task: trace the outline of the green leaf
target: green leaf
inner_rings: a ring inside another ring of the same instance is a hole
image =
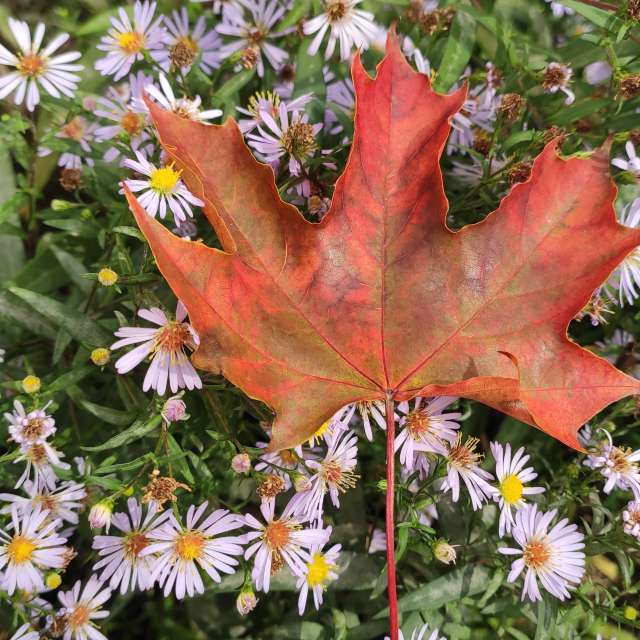
[[[605,10],[574,0],[561,0],[560,4],[572,9],[577,13],[581,15],[596,25],[611,32],[618,32],[624,25],[623,21],[618,18],[613,12]]]
[[[178,470],[188,483],[195,484],[195,480],[190,470],[183,451],[181,447],[172,435],[167,432],[166,434],[168,447],[170,454],[175,457],[175,460]]]
[[[160,415],[156,415],[150,418],[147,417],[138,419],[127,429],[119,433],[100,445],[94,446],[86,446],[81,448],[87,451],[103,451],[117,448],[141,438],[155,430],[160,424],[162,419]]]
[[[38,313],[34,313],[33,309],[23,301],[7,292],[0,292],[0,318],[10,323],[16,323],[35,334],[51,340],[55,340],[57,335],[57,330],[55,326]]]
[[[84,315],[78,314],[77,309],[71,309],[59,302],[43,295],[24,289],[12,286],[9,291],[26,302],[46,318],[59,327],[63,328],[77,340],[82,343],[94,346],[103,346],[111,340],[111,335],[96,322]]]
[[[82,278],[82,274],[87,272],[87,268],[83,264],[83,263],[74,256],[52,243],[50,246],[51,251],[71,280],[83,293],[88,293],[91,289],[91,284],[86,280]]]
[[[489,569],[483,566],[477,566],[469,565],[446,574],[409,593],[398,600],[399,611],[406,612],[428,609],[436,609],[449,602],[458,601],[463,597],[475,595],[483,592],[486,588],[491,575]],[[374,618],[380,618],[388,615],[388,609],[384,609],[376,614]]]
[[[96,474],[105,475],[120,471],[127,471],[134,470],[142,466],[149,461],[154,461],[155,457],[153,453],[148,453],[132,461],[124,463],[104,465],[96,470]]]
[[[75,369],[64,374],[51,383],[46,385],[43,390],[48,393],[55,393],[69,388],[89,375],[95,368],[91,366],[88,366]]]
[[[454,83],[458,81],[470,59],[475,42],[476,32],[475,19],[467,13],[457,13],[452,24],[450,34],[446,41],[445,48],[436,79],[435,87],[438,91],[447,92]]]
[[[91,402],[85,399],[77,397],[70,393],[69,394],[76,403],[86,411],[104,422],[117,426],[129,425],[136,415],[136,411],[123,411],[100,405]]]
[[[225,101],[235,94],[249,82],[253,77],[255,73],[255,69],[251,69],[249,70],[243,70],[238,73],[233,74],[230,79],[225,82],[214,94],[214,101]]]
[[[311,122],[322,122],[326,98],[326,84],[324,79],[323,70],[324,60],[322,56],[308,54],[307,50],[309,46],[310,39],[305,39],[299,47],[296,59],[296,72],[293,95],[295,98],[308,93],[314,97],[305,109],[309,114]]]

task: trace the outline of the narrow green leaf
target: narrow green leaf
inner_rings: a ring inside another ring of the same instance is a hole
[[[195,484],[195,480],[191,471],[185,458],[185,454],[180,446],[173,436],[169,433],[166,434],[169,451],[172,455],[172,460],[174,459],[173,456],[175,456],[175,460],[178,470],[188,483]]]
[[[454,83],[459,80],[471,56],[475,42],[476,32],[476,26],[474,18],[469,13],[457,13],[452,24],[450,34],[446,41],[445,48],[436,79],[435,87],[438,91],[447,92]]]
[[[243,70],[238,73],[233,74],[230,79],[225,82],[214,94],[214,100],[219,101],[224,101],[234,95],[252,79],[255,73],[255,69]]]
[[[59,327],[63,327],[67,331],[79,342],[94,346],[103,346],[111,341],[111,335],[96,322],[81,314],[77,314],[77,309],[71,309],[59,302],[43,295],[24,289],[13,286],[10,291],[33,307],[39,313]]]
[[[611,32],[618,32],[624,25],[623,21],[618,18],[613,12],[605,10],[574,0],[563,0],[559,3],[570,8],[594,24]]]
[[[149,419],[148,417],[138,419],[127,429],[119,433],[100,445],[81,447],[87,451],[103,451],[120,447],[131,442],[139,439],[155,430],[160,424],[162,419],[160,415],[155,415]]]
[[[73,398],[76,403],[88,412],[106,423],[118,426],[129,425],[136,415],[136,411],[123,411],[114,409],[101,405],[95,404],[87,400],[78,398]]]

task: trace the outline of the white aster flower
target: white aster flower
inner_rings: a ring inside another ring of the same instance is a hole
[[[526,487],[525,484],[535,479],[537,474],[532,467],[524,467],[531,457],[525,454],[525,449],[521,446],[512,457],[511,445],[507,443],[504,447],[498,442],[491,442],[490,447],[496,463],[496,476],[498,483],[498,493],[493,497],[500,505],[499,534],[500,538],[510,533],[514,522],[514,517],[512,509],[519,510],[526,504],[524,497],[545,492],[543,487]]]
[[[569,66],[556,62],[552,62],[544,69],[543,84],[543,88],[546,93],[555,93],[559,91],[565,94],[566,98],[564,103],[567,105],[572,104],[575,100],[575,94],[568,87],[573,71]]]
[[[9,431],[10,439],[19,444],[40,444],[44,443],[46,439],[56,431],[55,420],[49,415],[45,411],[51,402],[48,403],[41,409],[34,410],[27,413],[19,400],[14,400],[14,411],[11,413],[5,413],[4,416],[9,423]]]
[[[236,19],[242,15],[243,7],[240,0],[213,0],[212,7],[213,13],[217,15],[221,14],[223,20]],[[211,0],[191,0],[192,2],[203,3],[211,2]]]
[[[461,182],[468,185],[477,185],[484,176],[487,168],[487,160],[476,155],[472,155],[469,162],[462,162],[455,160],[452,163],[452,168],[449,173],[454,176]],[[489,168],[489,172],[493,175],[497,173],[507,164],[508,160],[503,156],[492,157]]]
[[[109,120],[112,124],[98,127],[95,132],[96,140],[100,142],[122,139],[127,141],[133,150],[142,152],[145,156],[150,154],[153,148],[150,136],[146,129],[148,122],[148,111],[142,99],[145,86],[152,82],[152,78],[147,76],[142,72],[129,75],[129,81],[118,86],[109,88],[105,97],[97,98],[98,107],[95,111],[96,116]],[[121,152],[116,145],[105,151],[104,160],[110,162],[116,159]]]
[[[32,630],[31,623],[27,622],[17,629],[17,631],[13,634],[9,640],[39,640],[40,636],[39,632]]]
[[[286,563],[293,575],[299,578],[304,574],[306,565],[306,555],[303,551],[323,546],[328,540],[331,530],[318,527],[304,528],[300,520],[292,514],[293,505],[291,501],[285,508],[280,518],[275,518],[275,500],[263,501],[260,508],[265,524],[260,522],[251,514],[245,515],[245,523],[252,531],[245,535],[245,543],[251,543],[243,556],[248,560],[255,555],[252,572],[252,578],[258,590],[268,592],[271,576],[278,572]]]
[[[192,194],[181,180],[181,171],[175,169],[173,163],[157,167],[146,159],[142,153],[135,151],[137,160],[125,159],[124,165],[142,175],[148,179],[128,179],[124,182],[130,190],[135,193],[144,192],[138,198],[139,202],[149,215],[155,217],[159,214],[160,218],[164,219],[169,208],[172,213],[177,227],[189,217],[193,217],[192,206],[204,206],[204,202]]]
[[[414,399],[412,408],[408,401],[403,402],[398,405],[398,411],[405,414],[400,421],[400,430],[395,440],[395,451],[400,450],[400,462],[409,470],[414,470],[416,456],[418,452],[427,452],[446,455],[447,450],[446,443],[455,442],[460,425],[456,421],[462,419],[462,414],[458,412],[442,413],[444,409],[457,399],[456,398],[443,396],[428,401],[424,398],[418,397]]]
[[[170,17],[165,17],[164,24],[166,30],[163,41],[165,48],[153,52],[153,57],[165,71],[169,71],[172,67],[181,69],[185,74],[189,71],[193,63],[197,61],[197,65],[205,74],[209,74],[220,65],[218,51],[221,45],[221,39],[214,29],[207,31],[205,16],[200,16],[192,30],[190,28],[187,8],[183,7],[179,10],[174,10]]]
[[[127,500],[128,513],[114,513],[111,518],[111,525],[122,532],[122,536],[110,535],[98,535],[94,537],[93,546],[101,559],[93,566],[93,570],[100,573],[99,579],[104,582],[108,581],[111,589],[115,590],[120,589],[121,594],[137,589],[146,590],[153,586],[152,574],[155,564],[155,557],[142,554],[151,542],[149,531],[162,523],[168,517],[170,512],[158,513],[155,503],[150,503],[146,514],[143,519],[143,509],[136,499],[132,497]]]
[[[287,111],[292,112],[297,112],[303,109],[312,99],[312,94],[304,94],[292,100],[286,101],[282,100],[278,92],[274,91],[258,91],[250,97],[246,108],[242,107],[235,107],[242,114],[248,116],[247,118],[240,118],[238,124],[244,135],[259,126],[264,124],[261,113],[266,112],[274,119],[278,117],[281,103],[285,105]]]
[[[200,110],[201,102],[200,96],[196,95],[193,100],[186,97],[176,98],[171,86],[163,73],[159,73],[159,77],[160,89],[152,84],[147,85],[145,89],[148,95],[155,99],[163,108],[185,119],[199,122],[205,124],[209,124],[209,120],[223,116],[223,111],[219,109]],[[147,111],[146,104],[140,99],[139,104],[141,109]]]
[[[185,352],[185,348],[192,350],[199,344],[199,337],[190,324],[184,321],[187,314],[186,309],[182,303],[178,301],[175,320],[169,320],[164,312],[158,308],[144,309],[138,310],[138,315],[160,327],[121,327],[114,336],[122,338],[110,346],[111,350],[134,344],[139,345],[116,361],[116,370],[121,374],[127,373],[151,355],[151,364],[146,374],[143,384],[143,392],[154,388],[160,395],[164,395],[168,384],[173,394],[185,387],[189,389],[202,388],[202,383]]]
[[[560,600],[564,600],[570,597],[570,590],[581,581],[585,570],[584,537],[575,524],[568,524],[567,518],[561,519],[549,532],[549,527],[557,513],[556,509],[549,512],[538,512],[536,505],[528,505],[516,513],[512,534],[519,548],[498,548],[499,552],[506,555],[516,555],[521,556],[513,562],[508,578],[508,582],[514,582],[525,569],[522,599],[528,598],[532,601],[538,601],[542,599],[538,584],[538,579],[544,589]]]
[[[59,520],[48,519],[49,512],[38,507],[33,508],[29,506],[21,511],[16,504],[11,506],[11,525],[4,530],[0,529],[0,568],[4,573],[0,587],[12,595],[18,589],[28,592],[36,592],[44,590],[43,571],[50,569],[59,569],[65,566],[68,549],[65,545],[66,539],[57,535],[56,530],[60,524]]]
[[[628,503],[624,509],[622,514],[623,526],[624,532],[640,540],[640,501],[634,500]]]
[[[289,113],[285,103],[281,103],[278,110],[278,121],[272,117],[268,111],[261,111],[262,124],[257,125],[258,133],[248,133],[246,137],[250,146],[254,149],[269,163],[274,163],[284,156],[288,156],[288,168],[291,176],[300,176],[303,161],[315,152],[316,146],[315,136],[322,128],[322,124],[309,124],[307,114],[302,115],[297,111],[291,112],[291,119],[289,123]]]
[[[101,43],[97,45],[97,49],[106,52],[106,56],[98,60],[95,64],[95,68],[103,75],[113,75],[115,82],[124,77],[130,70],[134,62],[143,60],[143,53],[148,50],[152,55],[163,46],[164,31],[161,26],[162,16],[153,21],[157,2],[135,0],[132,23],[123,7],[119,8],[118,15],[111,18],[111,27],[106,35],[101,39]]]
[[[604,431],[607,440],[601,443],[598,450],[588,455],[584,463],[588,467],[599,470],[602,475],[607,480],[602,490],[608,494],[615,488],[633,491],[636,500],[640,500],[640,455],[640,449],[635,451],[625,447],[618,447],[613,445],[612,438],[608,431]]]
[[[640,157],[637,156],[634,144],[630,140],[625,143],[625,149],[627,156],[627,160],[623,157],[616,157],[611,160],[611,163],[618,168],[633,173],[636,177],[640,177]]]
[[[371,537],[367,552],[370,554],[381,552],[386,552],[387,545],[386,544],[386,534],[384,530],[376,528],[374,528],[371,534]]]
[[[347,432],[338,432],[327,440],[328,448],[326,455],[320,460],[306,460],[306,466],[314,472],[309,478],[310,488],[306,491],[296,494],[291,500],[292,513],[306,520],[321,522],[324,506],[324,498],[328,494],[334,507],[339,508],[340,504],[339,498],[340,494],[355,486],[358,476],[354,472],[357,462],[357,435]]]
[[[83,153],[82,156],[72,151],[66,151],[60,154],[58,161],[58,166],[67,169],[81,169],[84,162],[89,166],[94,166],[94,159],[88,156],[91,152],[91,143],[94,139],[98,124],[87,121],[83,116],[76,116],[63,126],[55,135],[56,138],[70,140],[77,143]],[[37,154],[41,157],[46,157],[52,153],[51,149],[44,147],[40,147]]]
[[[374,16],[369,12],[355,8],[363,0],[325,0],[325,12],[304,23],[304,31],[305,35],[316,34],[308,49],[309,55],[316,55],[326,33],[330,30],[327,46],[325,53],[325,59],[331,58],[335,50],[336,44],[340,42],[340,58],[344,60],[348,59],[354,47],[359,49],[366,50],[377,35],[377,27],[373,20]]]
[[[479,464],[482,459],[482,454],[478,454],[475,450],[479,442],[479,438],[469,437],[463,445],[462,440],[462,434],[458,433],[456,440],[452,443],[448,443],[446,456],[447,462],[447,475],[442,486],[443,491],[451,491],[453,501],[458,502],[461,478],[469,493],[474,511],[481,508],[485,501],[494,497],[496,490],[488,482],[494,479],[490,473],[480,468]]]
[[[285,50],[268,41],[284,34],[271,31],[276,23],[280,20],[287,10],[287,6],[279,0],[238,0],[251,13],[251,19],[247,20],[242,13],[230,13],[226,16],[226,20],[216,26],[218,33],[235,38],[234,40],[222,46],[218,52],[221,59],[228,58],[237,52],[241,52],[243,64],[248,68],[256,67],[259,78],[264,76],[263,54],[273,68],[278,69],[283,65],[289,55]]]
[[[51,57],[70,38],[68,33],[60,34],[41,50],[41,47],[45,33],[45,25],[39,22],[32,38],[27,22],[9,18],[9,27],[20,50],[16,55],[0,44],[0,64],[16,69],[0,78],[0,100],[15,90],[14,101],[16,105],[22,104],[26,97],[26,108],[32,112],[40,100],[39,85],[51,96],[57,99],[63,94],[71,99],[81,78],[74,73],[83,69],[83,65],[69,64],[81,57],[80,52],[69,52]]]
[[[625,303],[632,306],[640,295],[640,248],[636,248],[629,253],[612,274],[607,283],[609,288],[617,289],[619,301],[622,307]],[[620,224],[632,228],[640,228],[640,198],[636,198],[624,207],[619,217]],[[639,159],[638,171],[640,176],[640,161]],[[615,158],[613,164],[617,163]]]
[[[111,590],[93,575],[82,590],[80,579],[76,582],[71,590],[58,593],[58,598],[62,606],[58,614],[65,620],[64,640],[107,640],[93,621],[108,618],[109,612],[101,608],[111,596]]]
[[[443,637],[439,636],[439,629],[434,629],[427,638],[426,634],[429,633],[429,624],[425,624],[421,627],[415,628],[412,633],[410,640],[447,640]],[[401,640],[406,640],[403,633],[400,629],[398,639]],[[390,640],[389,636],[385,636],[385,640]]]
[[[337,544],[324,552],[319,548],[312,549],[308,556],[304,574],[299,577],[296,585],[300,592],[298,603],[298,610],[301,617],[304,613],[309,592],[312,591],[314,601],[315,609],[318,610],[323,601],[323,595],[329,583],[338,578],[337,568],[338,570],[337,562],[341,549],[341,545]]]
[[[608,82],[613,72],[613,69],[607,61],[597,61],[585,66],[584,71],[585,80],[591,85],[600,85]]]
[[[562,17],[566,15],[574,15],[574,10],[566,6],[562,3],[554,0],[544,0],[550,5],[552,12],[555,17]]]
[[[174,590],[178,599],[204,592],[204,585],[199,569],[204,570],[214,582],[221,582],[221,573],[233,574],[238,564],[237,556],[242,555],[242,535],[220,535],[237,529],[242,526],[242,519],[226,510],[219,509],[202,519],[208,505],[206,501],[198,507],[191,505],[187,512],[185,525],[178,521],[173,513],[169,512],[169,520],[149,533],[152,543],[144,550],[143,554],[158,554],[151,581],[158,580],[159,585],[164,588],[165,598]]]
[[[51,492],[56,488],[57,475],[54,468],[69,469],[70,465],[62,461],[64,454],[57,450],[50,444],[45,441],[41,443],[31,444],[26,442],[20,445],[20,454],[13,463],[26,462],[26,468],[16,484],[14,488],[18,488],[29,480],[33,471],[33,485],[39,489],[45,488]]]
[[[373,426],[372,422],[383,430],[386,430],[385,403],[381,400],[376,400],[372,401],[365,401],[353,403],[347,406],[344,413],[341,418],[342,423],[346,429],[357,412],[361,419],[366,438],[371,442],[373,439]],[[396,421],[399,417],[394,414],[394,418]]]
[[[10,503],[0,510],[2,514],[10,512],[14,504],[21,516],[26,510],[38,507],[49,512],[48,518],[67,522],[73,525],[77,525],[79,520],[78,512],[84,508],[84,501],[87,496],[87,492],[84,484],[68,481],[51,491],[27,481],[24,488],[27,490],[28,496],[20,496],[13,494],[0,493],[0,500]]]
[[[297,471],[300,465],[301,449],[296,449],[285,449],[278,451],[266,452],[259,457],[258,461],[255,465],[255,470],[259,472],[276,475],[283,479],[285,491],[292,487],[290,474],[286,470]],[[256,447],[263,449],[268,448],[268,443],[260,441],[256,443]]]

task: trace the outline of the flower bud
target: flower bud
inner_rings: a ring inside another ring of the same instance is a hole
[[[179,396],[175,396],[168,399],[164,404],[161,413],[162,416],[166,422],[176,422],[185,419],[186,413],[186,404]]]
[[[258,601],[252,589],[249,586],[248,588],[244,588],[238,596],[236,602],[238,612],[242,615],[246,615],[250,613],[256,606]]]
[[[41,387],[41,382],[40,378],[34,375],[27,375],[22,381],[22,387],[25,392],[29,394],[37,393]]]
[[[100,348],[93,349],[90,355],[90,358],[93,363],[98,366],[104,366],[109,362],[110,358],[110,353],[109,349],[102,347],[98,347]]]
[[[239,473],[247,473],[251,468],[251,461],[249,455],[246,453],[237,453],[233,458],[231,462],[231,468],[234,472]]]
[[[454,547],[445,540],[443,539],[438,539],[433,546],[433,552],[436,559],[443,563],[448,565],[456,562],[457,554]]]
[[[46,575],[45,580],[46,587],[50,589],[57,589],[62,582],[62,580],[59,574],[55,572],[51,572]]]
[[[118,280],[118,274],[110,268],[106,267],[101,269],[98,273],[98,280],[103,286],[108,287],[113,286]]]
[[[310,479],[306,476],[300,473],[295,473],[293,483],[296,492],[300,493],[305,492],[311,489],[312,485]]]
[[[98,529],[106,526],[107,533],[110,527],[113,503],[110,499],[106,499],[99,502],[92,507],[88,518],[91,529]]]
[[[624,611],[624,615],[625,619],[632,621],[636,621],[638,614],[638,610],[631,606],[629,605],[625,607]]]

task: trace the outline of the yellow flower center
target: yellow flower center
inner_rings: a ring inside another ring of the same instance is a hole
[[[101,269],[98,273],[98,281],[104,286],[112,286],[117,282],[118,278],[118,274],[113,270],[107,267]]]
[[[173,165],[169,165],[154,170],[150,177],[150,187],[154,190],[164,195],[168,195],[172,192],[180,178],[181,172],[173,169]]]
[[[523,559],[526,566],[535,569],[543,568],[547,563],[551,556],[550,550],[545,540],[532,540],[525,546],[523,554]]]
[[[431,420],[425,409],[419,409],[410,412],[406,417],[406,426],[408,429],[410,434],[414,440],[420,440],[422,435],[428,433],[431,429]]]
[[[84,134],[86,129],[86,122],[83,118],[79,117],[75,117],[68,123],[62,127],[62,133],[63,137],[78,141],[82,140]]]
[[[500,492],[505,501],[506,502],[511,505],[517,503],[522,498],[523,492],[523,483],[516,474],[510,474],[500,484]]]
[[[131,55],[139,53],[144,48],[145,38],[143,34],[136,31],[132,31],[119,34],[117,37],[118,45],[124,53]]]
[[[190,561],[196,560],[203,555],[204,537],[199,532],[193,531],[188,531],[180,535],[175,546],[177,555],[183,560]]]
[[[283,548],[289,543],[291,530],[289,526],[280,520],[274,520],[266,526],[263,536],[268,545],[272,551],[277,551]]]
[[[34,552],[36,549],[36,545],[29,539],[20,535],[16,535],[7,546],[7,553],[10,559],[16,564],[21,564],[30,561]]]
[[[106,348],[100,347],[93,350],[90,355],[90,358],[93,363],[98,366],[104,366],[109,362],[110,358],[110,351]]]
[[[41,75],[45,68],[45,60],[40,55],[33,53],[20,57],[18,62],[17,69],[20,74],[32,78]]]
[[[307,583],[312,587],[323,585],[328,579],[330,571],[332,567],[326,560],[323,554],[316,552],[313,556],[312,560],[308,564]]]
[[[185,345],[191,349],[195,348],[192,335],[186,323],[171,322],[157,331],[155,339],[154,351],[162,350],[168,352],[173,355],[181,351]]]
[[[41,387],[41,379],[34,375],[28,375],[22,380],[22,384],[23,390],[27,393],[35,393],[39,391]]]

